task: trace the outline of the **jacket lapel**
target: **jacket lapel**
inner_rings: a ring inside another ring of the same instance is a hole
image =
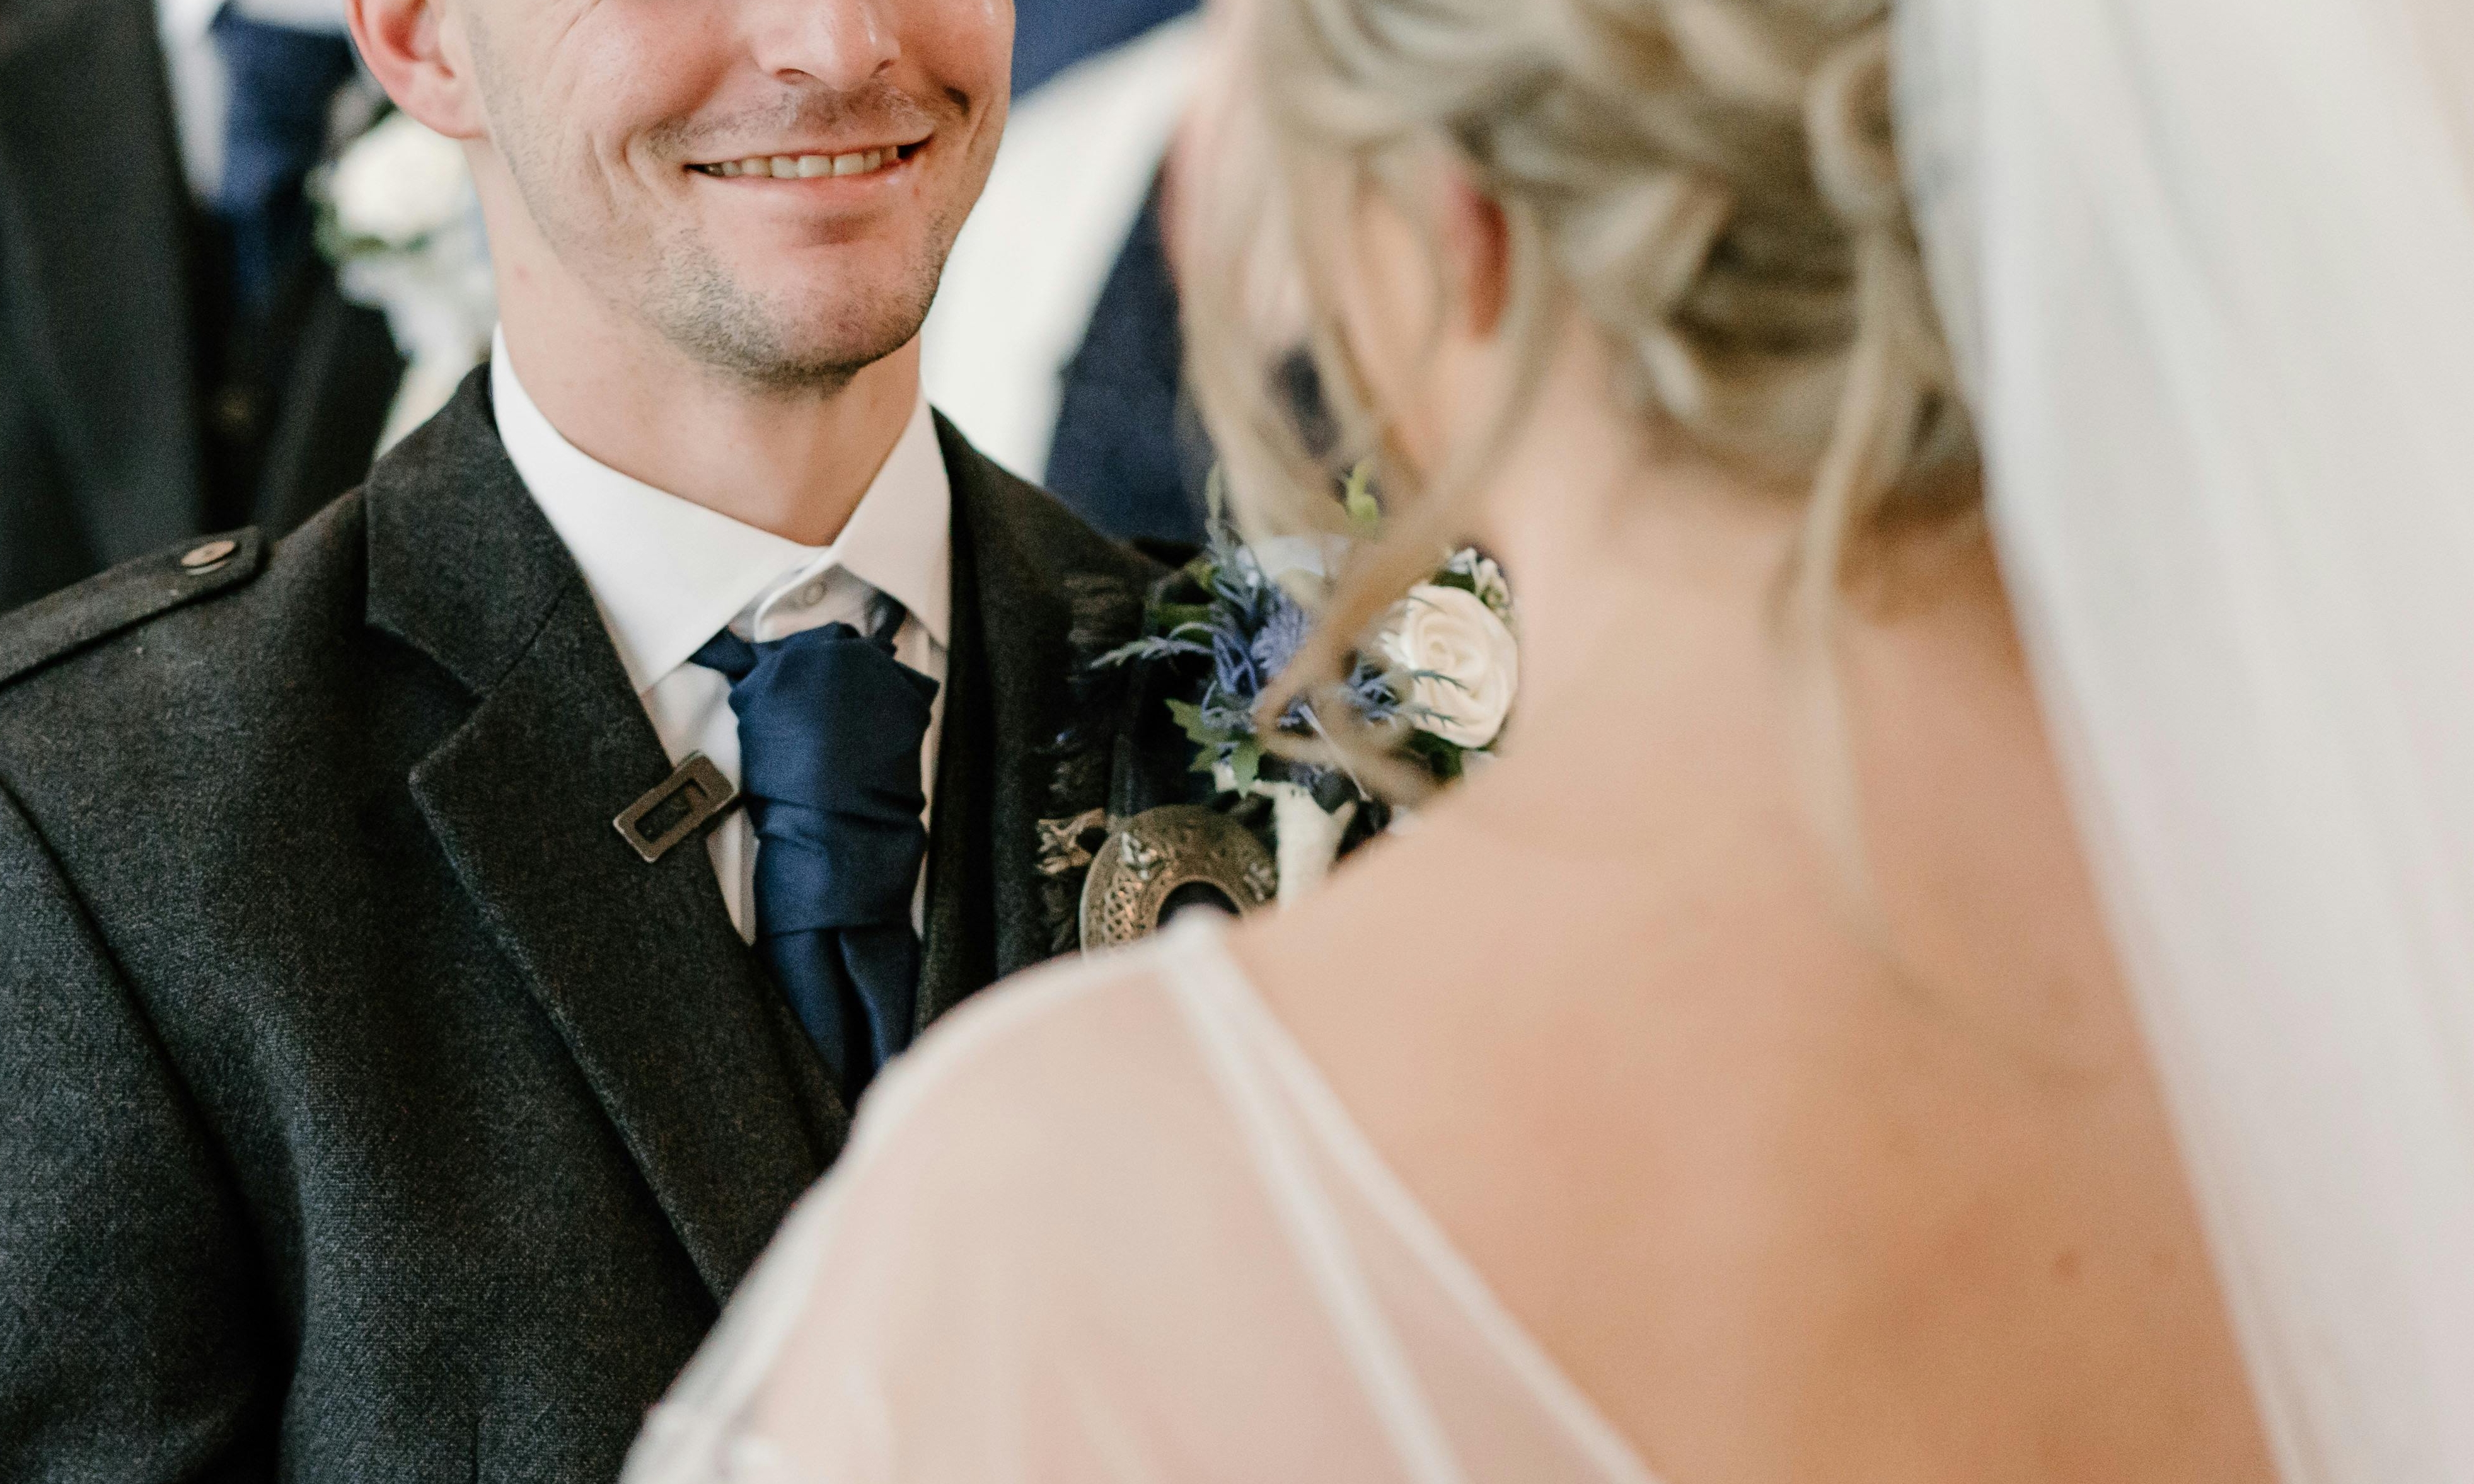
[[[1040,963],[1057,951],[1039,866],[1039,821],[1064,812],[1055,796],[1059,739],[1076,721],[1074,676],[1087,658],[1077,632],[1077,591],[1140,592],[1153,569],[1141,558],[1094,535],[1049,497],[989,463],[940,417],[938,426],[955,498],[954,640],[948,665],[951,689],[938,771],[938,802],[932,834],[930,912],[920,1005],[922,1026],[996,979]],[[1097,759],[1091,804],[1105,798],[1104,759]]]
[[[940,742],[929,860],[927,904],[918,1013],[919,1030],[998,975],[996,870],[991,821],[994,778],[988,761],[1001,755],[994,734],[985,634],[970,499],[964,492],[969,476],[948,447],[948,472],[954,494],[951,644],[947,658],[947,699]]]
[[[583,580],[504,456],[488,402],[486,367],[470,378],[450,408],[381,463],[367,487],[371,623],[426,653],[478,698],[468,720],[412,772],[410,787],[454,871],[567,1044],[710,1288],[724,1297],[744,1273],[794,1199],[837,1150],[846,1124],[780,1000],[731,926],[704,850],[685,847],[647,866],[612,826],[620,810],[667,776],[671,768],[607,637]]]
[[[108,565],[182,539],[203,521],[186,259],[186,199],[152,11],[145,0],[52,1],[0,21],[0,219],[14,260],[1,291],[14,296],[30,330],[37,379],[58,406],[81,486],[82,521],[97,556]]]

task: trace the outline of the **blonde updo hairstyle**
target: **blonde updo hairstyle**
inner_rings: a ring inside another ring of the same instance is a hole
[[[1339,529],[1333,476],[1372,459],[1388,515],[1384,539],[1360,551],[1325,599],[1320,632],[1265,704],[1266,718],[1334,680],[1378,617],[1470,532],[1469,504],[1573,313],[1603,336],[1619,370],[1617,390],[1647,419],[1762,482],[1809,489],[1807,518],[1787,588],[1792,608],[1826,632],[1849,579],[1885,538],[1974,511],[1974,444],[1929,301],[1892,139],[1887,0],[1245,0],[1235,16],[1236,109],[1221,121],[1187,306],[1198,396],[1219,441],[1238,522],[1249,537]],[[1368,191],[1416,216],[1436,150],[1454,157],[1508,224],[1510,281],[1500,329],[1517,366],[1491,425],[1475,429],[1421,482],[1387,453],[1385,425],[1337,325],[1347,229]],[[1274,367],[1302,328],[1333,426],[1309,443]],[[1344,732],[1292,748],[1366,766],[1384,739]],[[1303,289],[1303,325],[1273,329],[1282,285]],[[1318,726],[1344,727],[1346,706],[1317,706]]]

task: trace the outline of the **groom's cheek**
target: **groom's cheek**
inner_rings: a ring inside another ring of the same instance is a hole
[[[1014,31],[1013,0],[954,0],[937,8],[952,12],[942,17],[950,28],[956,50],[968,49],[974,56],[969,69],[980,84],[975,90],[993,104],[995,112],[1001,115],[1010,93]]]
[[[964,112],[968,133],[958,153],[973,200],[994,159],[1010,105],[1013,13],[1012,0],[923,0],[906,9],[903,24],[906,55],[917,60],[919,86],[936,92]]]

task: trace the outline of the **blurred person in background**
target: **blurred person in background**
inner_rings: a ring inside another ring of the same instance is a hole
[[[1375,458],[1387,524],[1325,596],[1322,629],[1261,704],[1264,730],[1340,684],[1374,625],[1461,539],[1499,555],[1518,592],[1520,700],[1494,761],[1280,914],[1209,923],[1003,989],[944,1027],[873,1094],[838,1170],[800,1209],[638,1443],[629,1483],[1272,1480],[1746,1484],[1817,1480],[2463,1484],[2474,1477],[2474,526],[2464,515],[2474,454],[2474,38],[2454,0],[2186,0],[2171,6],[1870,0],[1247,0],[1227,174],[1201,185],[1195,373],[1249,531],[1332,532],[1337,468]],[[1289,432],[1253,273],[1301,263],[1341,442],[1322,463]],[[1387,734],[1352,736],[1332,699],[1286,745],[1387,778]]]
[[[1200,542],[1204,529],[1204,483],[1214,457],[1185,380],[1179,293],[1169,251],[1164,206],[1174,188],[1176,148],[1194,92],[1203,42],[1201,18],[1187,14],[1068,68],[1017,107],[982,203],[959,239],[923,337],[923,373],[934,400],[998,462],[1039,476],[1077,514],[1109,535],[1169,548]]]
[[[375,452],[402,368],[384,318],[344,299],[313,242],[315,212],[303,188],[313,168],[376,109],[376,90],[359,82],[339,0],[9,0],[0,7],[0,609],[22,603],[120,562],[203,532],[254,525],[279,536],[363,476]]]
[[[1080,62],[1123,45],[1166,21],[1194,11],[1199,0],[1016,0],[1013,86],[1016,98],[1025,101],[1058,75]]]

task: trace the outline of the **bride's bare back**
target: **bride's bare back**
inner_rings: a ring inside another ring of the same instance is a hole
[[[1516,1313],[1657,1468],[1688,1484],[1778,1479],[2263,1479],[2270,1472],[2168,1120],[2105,936],[1980,520],[1969,429],[1928,299],[1892,148],[1883,7],[1728,0],[1702,6],[1455,3],[1412,27],[1384,0],[1309,8],[1252,0],[1267,56],[1274,124],[1294,171],[1353,181],[1300,227],[1335,332],[1327,377],[1366,391],[1358,435],[1382,442],[1406,485],[1447,479],[1508,407],[1513,425],[1457,522],[1504,562],[1520,601],[1522,691],[1501,757],[1407,832],[1354,860],[1317,901],[1242,934],[1235,950],[1377,1148]]]
[[[1768,592],[1791,527],[1779,512],[1681,498],[1520,562],[1529,703],[1503,759],[1408,833],[1367,853],[1312,902],[1241,934],[1235,950],[1377,1148],[1507,1304],[1665,1478],[1689,1484],[1763,1480],[2265,1480],[2269,1472],[2167,1121],[2101,929],[1999,589],[1982,550],[1967,538],[1909,563],[1904,611],[1852,621],[1844,670],[1853,719],[1838,758],[1804,703],[1811,679],[1781,647]],[[1861,820],[1830,819],[1813,773],[1844,761],[1860,780]]]

